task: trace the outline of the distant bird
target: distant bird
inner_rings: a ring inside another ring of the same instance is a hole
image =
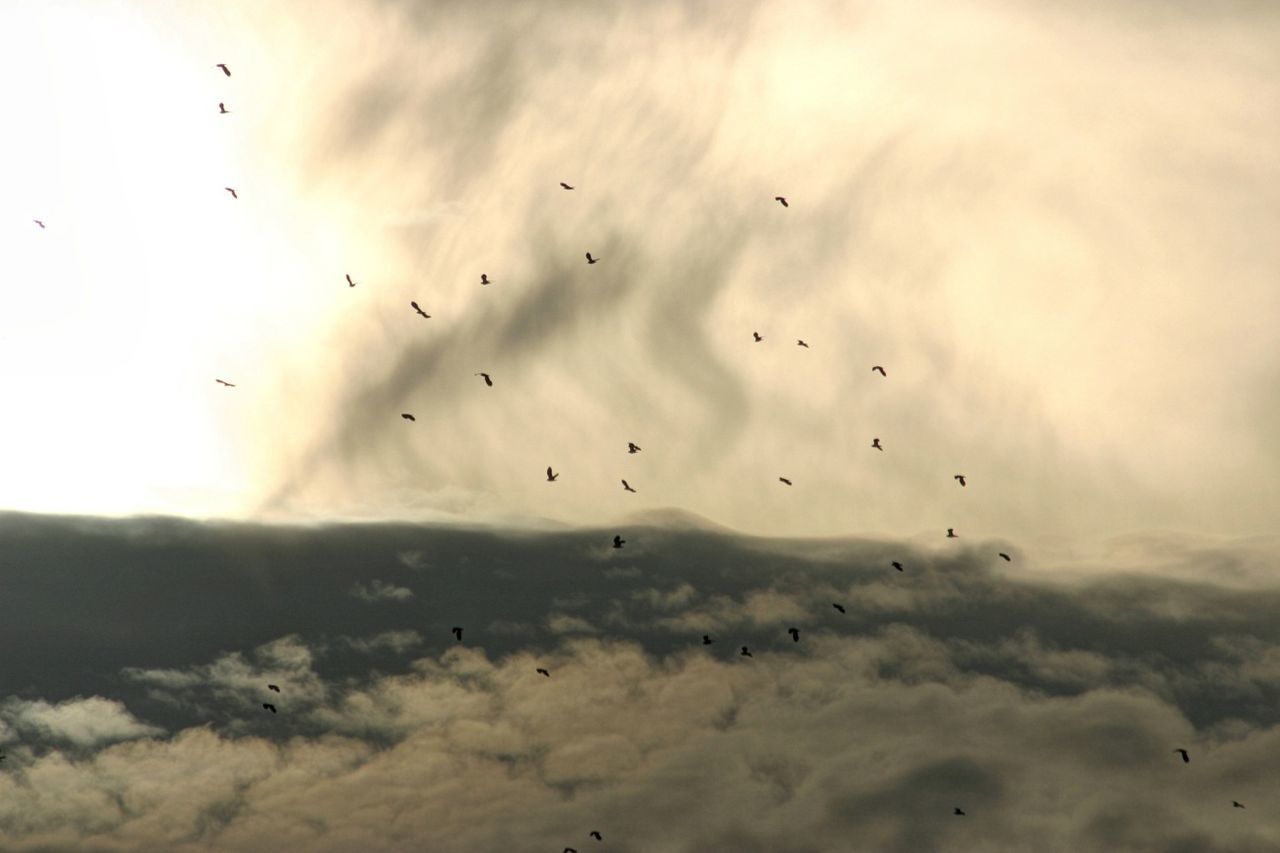
[[[702,645],[709,645],[714,642],[709,635],[704,634],[702,638]]]
[[[590,252],[588,252],[585,254],[588,264],[594,264],[598,262],[599,258],[593,258]]]
[[[901,572],[905,570],[901,563],[897,561],[893,561],[892,566],[897,570]]]
[[[349,274],[345,274],[345,278],[350,287],[355,287],[357,283],[353,280]]]
[[[759,342],[763,341],[762,336],[757,332],[753,330],[753,338],[755,342]]]
[[[832,605],[836,610],[842,614],[846,613],[846,608],[842,605],[838,603],[833,603]]]
[[[42,229],[45,229],[46,227],[43,221],[36,219],[31,220],[36,224]]]
[[[277,709],[273,704],[269,703],[263,703],[262,707],[266,710],[268,710],[274,714],[277,713]]]
[[[560,182],[560,186],[565,190],[573,190],[575,187],[571,186],[564,182]]]
[[[230,193],[233,199],[238,199],[238,195],[235,189],[230,187],[224,187],[225,190]]]
[[[773,199],[780,202],[783,207],[789,207],[788,203],[785,197],[778,196]]]
[[[637,491],[631,487],[624,478],[621,482],[623,486],[625,491],[634,493]]]
[[[752,657],[753,656],[749,650],[747,646],[741,646],[740,656]]]
[[[402,413],[401,418],[411,422],[417,421],[414,415],[410,413]]]
[[[626,541],[620,535],[616,535],[613,539],[613,548],[618,549],[622,548]]]
[[[236,385],[228,382],[219,378],[215,378],[215,382],[222,385],[226,387],[236,387]]]
[[[551,677],[549,671],[544,668],[538,668],[534,671],[537,673],[547,677]]]
[[[215,67],[221,69],[225,75],[225,76],[230,77],[231,73],[227,65],[222,63],[218,63]]]
[[[628,442],[628,454],[634,454],[643,450],[639,446],[633,443]]]
[[[966,479],[964,475],[958,474],[954,475],[953,479],[957,480],[963,488],[966,484]]]
[[[272,684],[268,684],[267,687],[269,690],[280,694],[280,689],[278,685]]]
[[[1007,562],[1011,561],[1011,557],[1007,554],[1003,552],[1000,552],[997,554]]]
[[[797,339],[797,345],[806,348],[810,348],[808,344],[801,339]]]
[[[883,450],[883,448],[880,443],[880,439],[877,437],[873,439],[872,446],[874,449]]]
[[[947,528],[947,538],[958,538],[955,533],[953,528]]]
[[[954,815],[959,816],[963,816],[966,814],[960,807],[955,807],[954,811]]]
[[[1233,808],[1240,808],[1242,809],[1246,807],[1242,803],[1233,800],[1232,804]]]
[[[220,114],[228,114],[230,111],[226,108],[224,103],[219,102],[219,106]]]
[[[491,378],[489,374],[482,372],[478,373],[473,374],[475,375],[480,376],[484,379],[485,384],[489,387],[493,387],[493,383]]]
[[[597,831],[593,831],[588,834],[592,837],[597,840],[602,840],[601,833]]]
[[[799,630],[793,627],[788,629],[788,633],[792,636],[793,642],[799,642]]]
[[[456,626],[451,628],[451,631],[455,636],[458,641],[461,641],[463,628]]]
[[[792,481],[784,477],[778,477],[779,481],[789,486],[793,485]]]
[[[555,482],[559,475],[558,473],[554,473],[552,467],[548,466],[546,470],[548,482]]]
[[[565,847],[563,853],[577,853],[576,849],[568,847]]]
[[[481,274],[481,284],[486,285],[491,284],[486,274]]]
[[[1187,750],[1179,748],[1172,751],[1180,754],[1184,763],[1189,763],[1190,761],[1189,755]]]
[[[420,307],[416,301],[411,301],[411,306],[419,316],[429,319],[431,315],[425,313]]]
[[[873,372],[879,372],[883,377],[887,377],[887,374],[882,366],[877,365],[872,368]]]

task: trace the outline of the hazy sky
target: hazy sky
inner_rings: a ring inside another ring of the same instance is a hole
[[[2,294],[0,309],[0,753],[0,849],[271,849],[704,853],[898,851],[1124,850],[1247,853],[1279,850],[1280,548],[1280,286],[1280,5],[1267,1],[1047,0],[225,0],[4,0],[0,5]]]

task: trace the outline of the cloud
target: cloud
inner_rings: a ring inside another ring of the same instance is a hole
[[[390,583],[375,579],[369,584],[357,583],[350,590],[351,595],[361,600],[371,603],[386,601],[405,601],[414,597],[413,591],[405,587],[400,587]]]
[[[12,697],[0,704],[0,715],[5,723],[4,740],[11,741],[16,739],[89,748],[120,741],[159,736],[165,733],[158,727],[139,722],[120,702],[99,696],[68,700],[55,704],[41,700],[27,701]]]

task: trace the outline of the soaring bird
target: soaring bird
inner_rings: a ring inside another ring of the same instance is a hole
[[[793,627],[787,629],[789,634],[792,636],[793,642],[799,642],[799,630]]]
[[[634,493],[637,491],[631,487],[624,478],[621,482],[623,486],[625,491]]]
[[[563,853],[577,853],[576,849],[568,847],[565,847]]]
[[[616,535],[613,539],[613,548],[618,549],[622,548],[626,541],[620,535]]]
[[[1187,750],[1179,748],[1172,751],[1180,754],[1184,763],[1189,763],[1190,761],[1189,755]]]
[[[226,387],[236,387],[235,384],[226,381],[216,377],[215,382],[222,385]]]
[[[741,646],[740,656],[752,657],[753,656],[749,650],[747,646]]]
[[[235,189],[230,187],[224,187],[225,190],[230,193],[233,199],[238,199],[238,195]]]
[[[797,345],[804,348],[810,348],[808,344],[801,339],[797,339]]]
[[[872,446],[874,449],[883,450],[883,448],[880,443],[880,439],[877,437],[873,439]]]
[[[872,367],[872,372],[879,372],[883,377],[887,377],[887,374],[882,366],[877,365]]]
[[[1242,803],[1233,800],[1232,804],[1233,808],[1240,808],[1242,809],[1246,807]]]
[[[36,224],[42,229],[45,229],[46,227],[43,221],[36,219],[31,220]]]
[[[897,570],[901,572],[905,570],[901,563],[897,561],[893,561],[892,566]]]
[[[218,63],[215,67],[221,69],[225,75],[225,76],[230,77],[231,73],[227,65],[222,63]]]
[[[573,190],[574,187],[564,182],[560,182],[560,186],[565,190]]]
[[[763,339],[761,335],[757,332],[753,330],[753,338],[755,342],[761,342]]]
[[[833,603],[832,605],[838,612],[842,614],[846,613],[846,608],[842,605],[838,603]]]
[[[423,311],[420,307],[416,301],[411,301],[411,306],[419,316],[429,319],[431,316]]]
[[[599,258],[593,258],[590,252],[587,252],[585,256],[588,264],[594,264],[598,262]]]
[[[546,470],[548,482],[555,482],[559,475],[558,473],[554,473],[552,467],[548,466]]]
[[[955,807],[954,811],[954,815],[959,816],[963,816],[966,814],[960,807]]]
[[[451,632],[453,633],[458,641],[461,641],[463,628],[456,626],[451,628]]]
[[[998,555],[1006,561],[1009,562],[1011,561],[1011,557],[1007,554],[1003,552],[999,552]]]
[[[702,638],[702,645],[709,645],[714,642],[709,635],[704,634]]]
[[[353,280],[349,274],[345,274],[345,278],[350,287],[355,287],[357,283]]]
[[[409,421],[414,422],[417,421],[413,414],[409,413],[402,413],[401,415],[402,419]]]
[[[631,442],[628,442],[628,454],[634,454],[643,450],[639,446]]]
[[[270,690],[277,693],[280,693],[280,689],[278,685],[272,684],[268,684],[267,687]]]
[[[481,274],[481,284],[486,285],[490,284],[487,274]]]
[[[479,372],[474,374],[482,377],[487,387],[492,387],[493,385],[492,379],[489,374],[483,372]]]
[[[551,677],[549,671],[544,668],[538,668],[534,671],[537,673],[547,677]]]
[[[785,197],[778,196],[773,199],[780,202],[783,207],[789,207],[788,203]]]
[[[784,477],[778,477],[779,481],[789,486],[793,485],[792,481]]]
[[[957,480],[963,488],[966,484],[966,480],[965,475],[959,474],[954,475],[953,479]]]
[[[947,538],[958,538],[955,533],[953,528],[947,528]]]
[[[267,710],[274,714],[277,713],[277,709],[273,704],[269,703],[263,703],[262,707]]]
[[[225,106],[224,102],[219,102],[219,106],[220,114],[227,114],[230,112]]]
[[[592,837],[597,840],[602,840],[601,833],[597,831],[593,831],[588,834]]]

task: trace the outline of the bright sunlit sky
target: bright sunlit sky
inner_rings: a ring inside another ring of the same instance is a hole
[[[999,2],[633,4],[619,12],[588,3],[227,2],[217,4],[11,0],[0,7],[0,49],[6,86],[0,205],[6,275],[0,341],[5,402],[0,507],[30,511],[269,518],[542,519],[590,525],[642,510],[680,508],[747,531],[786,534],[884,533],[1072,537],[1154,527],[1220,534],[1255,533],[1280,514],[1280,355],[1272,329],[1280,312],[1280,195],[1277,19],[1264,4],[1036,4]]]

